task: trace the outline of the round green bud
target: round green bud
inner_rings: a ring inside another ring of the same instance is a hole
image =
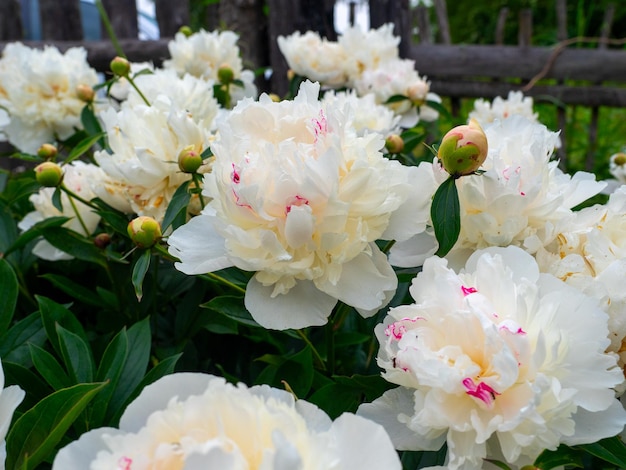
[[[95,91],[91,86],[84,84],[79,84],[76,88],[76,92],[77,96],[80,100],[84,102],[89,103],[93,102],[95,95]]]
[[[159,223],[154,218],[146,216],[139,216],[128,223],[127,230],[128,234],[132,241],[140,248],[150,248],[160,240],[162,236],[161,228]]]
[[[104,232],[99,234],[94,237],[94,245],[99,248],[101,249],[105,249],[111,242],[111,237],[108,233],[104,233]]]
[[[181,171],[185,173],[195,173],[202,164],[203,162],[201,155],[196,151],[194,145],[186,146],[179,154],[178,159],[178,164]]]
[[[179,28],[178,32],[182,33],[184,36],[189,37],[194,34],[192,30],[189,26],[185,25],[184,25]]]
[[[117,76],[123,77],[127,77],[129,75],[131,68],[130,62],[126,59],[117,55],[110,63],[110,68],[113,73]]]
[[[614,154],[611,158],[612,161],[615,165],[622,166],[626,164],[626,154],[621,152],[620,153]]]
[[[56,187],[62,182],[63,176],[63,171],[61,167],[57,164],[50,161],[46,161],[36,166],[34,170],[37,182],[45,187]]]
[[[469,124],[455,127],[445,134],[438,150],[438,157],[444,169],[451,175],[456,178],[474,173],[484,162],[487,156],[488,148],[487,137],[480,125],[475,119],[471,119]]]
[[[386,139],[385,143],[385,147],[389,153],[393,154],[397,154],[402,152],[404,148],[404,142],[401,136],[396,134],[390,134]]]
[[[219,67],[217,73],[218,79],[220,83],[225,84],[229,84],[233,82],[234,78],[234,71],[229,65],[225,64]]]
[[[37,151],[37,156],[45,160],[53,160],[58,153],[57,147],[53,145],[48,143],[43,143]]]

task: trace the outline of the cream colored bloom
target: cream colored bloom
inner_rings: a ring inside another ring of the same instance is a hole
[[[393,31],[394,25],[391,23],[387,23],[376,29],[372,29],[364,31],[358,26],[353,26],[346,29],[338,39],[338,43],[343,49],[348,60],[344,67],[348,72],[350,80],[353,81],[361,75],[364,70],[375,70],[379,68],[382,63],[398,59],[399,55],[398,46],[400,42],[400,37],[394,36]]]
[[[429,258],[409,289],[416,303],[392,308],[384,322],[376,327],[375,332],[381,346],[377,360],[387,381],[400,385],[372,403],[360,406],[358,413],[384,425],[398,450],[437,450],[446,441],[448,449],[447,469],[481,469],[484,458],[500,458],[516,466],[530,464],[545,449],[555,450],[559,444],[575,445],[594,442],[621,433],[626,423],[626,413],[612,389],[624,380],[614,355],[604,353],[608,343],[607,317],[596,301],[548,274],[541,274],[533,257],[517,247],[487,249],[476,252],[458,274],[448,267],[446,260],[435,257]]]
[[[244,70],[239,48],[237,44],[239,38],[237,34],[231,31],[213,32],[202,30],[188,36],[178,32],[168,46],[171,58],[165,61],[163,65],[165,69],[173,69],[181,76],[187,74],[217,83],[219,68],[224,65],[228,66],[234,73],[234,78],[243,82],[244,87],[231,84],[229,89],[234,103],[245,97],[256,97],[257,91],[254,81],[254,73],[249,70]]]
[[[95,70],[90,67],[86,60],[86,50],[82,48],[70,48],[64,53],[49,45],[42,50],[30,48],[18,42],[7,44],[0,60],[0,107],[5,108],[10,117],[10,123],[1,129],[11,144],[23,151],[34,154],[41,145],[70,137],[76,130],[81,128],[80,115],[85,103],[78,98],[76,90],[77,85],[85,85],[94,86],[98,81]]]
[[[474,108],[469,114],[469,118],[475,119],[484,127],[496,120],[500,120],[505,119],[513,115],[522,115],[534,122],[538,122],[538,114],[533,111],[533,98],[529,96],[525,96],[521,91],[510,91],[506,99],[499,97],[494,98],[492,102],[484,99],[477,99],[474,103]]]
[[[428,200],[418,198],[421,191],[434,184],[424,168],[405,167],[384,157],[381,151],[384,142],[378,133],[357,136],[344,109],[329,105],[325,107],[318,101],[319,85],[306,81],[293,101],[274,102],[265,94],[258,103],[250,100],[240,103],[219,127],[219,138],[211,145],[215,158],[213,169],[204,179],[204,194],[212,200],[202,214],[176,230],[169,238],[170,252],[182,261],[176,267],[187,274],[201,274],[234,265],[244,270],[257,272],[246,288],[245,304],[257,322],[268,328],[282,329],[324,324],[338,299],[356,308],[365,316],[372,315],[389,301],[397,286],[397,278],[375,241],[379,239],[405,239],[424,229],[428,214]]]
[[[326,86],[335,88],[345,86],[347,82],[347,72],[345,68],[348,58],[345,50],[338,42],[329,41],[325,38],[321,38],[317,32],[309,31],[303,34],[297,31],[289,36],[278,36],[277,41],[280,50],[291,69],[297,74]]]
[[[91,431],[59,451],[53,463],[54,470],[102,470],[109,469],[146,470],[209,469],[232,470],[260,469],[273,470],[401,470],[401,463],[388,437],[380,425],[346,412],[333,422],[322,410],[303,400],[296,400],[287,392],[264,385],[248,388],[242,384],[235,386],[218,377],[197,373],[179,373],[163,377],[145,388],[138,398],[129,405],[122,416],[119,429],[103,428]]]
[[[99,151],[95,153],[95,159],[110,179],[94,188],[98,196],[114,207],[125,212],[132,212],[141,216],[149,216],[161,221],[176,189],[184,182],[190,180],[190,175],[183,173],[179,170],[177,159],[180,152],[190,145],[199,155],[207,148],[211,137],[210,130],[200,126],[188,113],[175,107],[166,95],[158,95],[150,107],[140,104],[135,106],[123,105],[119,113],[110,108],[101,115],[111,151]]]
[[[18,227],[24,231],[30,228],[36,223],[51,217],[63,216],[70,218],[63,226],[84,236],[90,236],[95,230],[100,220],[100,216],[94,212],[92,208],[75,199],[71,202],[68,196],[64,191],[61,195],[61,200],[63,211],[59,211],[52,203],[52,197],[56,188],[41,188],[38,193],[32,194],[29,199],[36,210],[29,213],[18,223]],[[105,178],[103,171],[95,165],[78,161],[74,161],[62,167],[64,173],[63,183],[68,189],[84,199],[89,200],[95,197],[92,186]],[[73,259],[72,256],[54,247],[48,241],[41,239],[33,249],[33,254],[43,259],[53,261]]]
[[[484,174],[465,176],[457,181],[461,213],[461,230],[458,242],[447,256],[450,260],[458,257],[462,262],[475,250],[491,246],[504,246],[513,245],[522,247],[531,254],[554,241],[561,228],[566,226],[574,216],[572,208],[601,191],[605,183],[596,181],[592,173],[578,172],[571,176],[562,172],[558,167],[558,162],[551,159],[558,135],[541,124],[533,122],[520,115],[515,115],[505,120],[495,122],[485,129],[489,150],[487,158],[481,168]],[[435,252],[436,244],[435,237],[422,234],[419,238],[394,245],[390,254],[391,263],[398,266],[409,266]],[[432,167],[433,175],[439,183],[443,182],[448,175],[435,163]]]

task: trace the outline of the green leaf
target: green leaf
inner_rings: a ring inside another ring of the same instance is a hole
[[[66,217],[51,217],[35,224],[29,229],[21,234],[10,247],[8,247],[4,253],[5,256],[14,251],[21,248],[31,241],[41,236],[42,234],[42,230],[52,227],[58,227],[67,222],[70,219]]]
[[[97,383],[92,384],[81,384],[68,388],[62,389],[48,396],[21,416],[13,425],[6,439],[7,453],[6,467],[10,470],[33,469],[46,460],[52,460],[56,446],[66,434],[71,425],[104,385]]]
[[[98,134],[88,136],[79,142],[77,144],[70,152],[68,156],[65,160],[66,164],[80,157],[88,151],[91,147],[102,139],[106,134],[103,132],[96,133]]]
[[[53,284],[53,286],[80,301],[88,305],[96,307],[102,307],[102,302],[97,293],[80,284],[73,281],[67,277],[62,275],[50,273],[40,275],[40,277],[49,281]]]
[[[151,256],[151,252],[149,249],[145,249],[137,259],[133,267],[132,276],[132,281],[137,299],[140,302],[143,296],[143,290],[142,285],[146,274],[150,265]]]
[[[93,381],[94,371],[94,361],[92,352],[87,342],[77,335],[64,328],[60,325],[56,323],[56,329],[58,336],[62,355],[67,369],[76,383],[87,383]]]
[[[177,189],[171,199],[163,219],[162,226],[163,233],[173,222],[180,213],[185,210],[190,200],[191,194],[188,190],[190,180],[189,180],[182,183]]]
[[[217,312],[237,322],[247,326],[260,327],[260,326],[252,317],[245,307],[243,301],[243,297],[239,296],[218,296],[205,303],[199,306],[203,308],[208,308]]]
[[[128,356],[121,373],[118,386],[112,395],[107,412],[107,422],[111,423],[111,416],[119,417],[128,399],[131,394],[142,380],[147,369],[150,357],[151,343],[151,331],[148,317],[138,322],[128,329],[127,333],[128,345]]]
[[[27,390],[28,392],[20,406],[23,409],[29,409],[33,407],[46,396],[53,391],[46,382],[39,377],[31,368],[24,367],[23,365],[8,361],[3,358],[2,363],[2,367],[5,377],[5,386],[10,385],[19,385],[23,390]]]
[[[18,230],[12,214],[11,210],[7,204],[0,200],[0,253],[4,253],[16,239],[18,235]]]
[[[34,344],[29,344],[29,347],[33,364],[35,368],[53,389],[58,390],[73,385],[72,381],[58,362],[50,353]]]
[[[213,155],[212,149],[209,147],[208,147],[204,149],[200,156],[201,156],[202,160],[205,160]]]
[[[88,104],[83,107],[81,114],[81,122],[86,132],[90,135],[100,134],[102,133],[102,129],[99,121],[95,115],[93,110],[91,106]],[[104,136],[99,138],[98,143],[103,149],[106,148],[106,142]]]
[[[60,187],[56,187],[54,191],[52,196],[51,201],[53,205],[59,212],[63,212],[63,206],[61,198],[61,191]]]
[[[447,119],[450,120],[452,119],[452,116],[449,110],[441,103],[436,101],[428,100],[427,100],[425,104],[427,106],[437,111],[438,112]]]
[[[533,464],[536,467],[541,470],[549,470],[561,466],[568,465],[568,468],[583,468],[584,466],[582,461],[581,452],[565,445],[561,445],[555,450],[544,450],[537,458]]]
[[[72,230],[62,227],[51,227],[41,231],[44,238],[52,245],[60,250],[73,256],[78,259],[94,263],[106,268],[107,264],[106,259],[100,250],[89,240]]]
[[[626,445],[617,435],[616,437],[604,439],[594,443],[581,445],[577,446],[578,449],[581,449],[592,455],[602,460],[610,463],[620,468],[626,468]]]
[[[112,229],[126,237],[128,237],[127,228],[129,220],[127,215],[114,209],[99,198],[95,198],[90,201],[100,208],[96,211],[101,217],[105,223],[109,225]]]
[[[85,343],[88,343],[87,336],[81,324],[71,312],[63,306],[43,296],[36,296],[39,306],[41,317],[48,339],[59,356],[62,356],[62,352],[56,327],[57,324],[82,338]]]
[[[0,355],[2,362],[9,361],[29,367],[30,365],[30,353],[28,343],[43,345],[46,339],[46,334],[39,313],[33,313],[18,322],[0,337]]]
[[[10,325],[16,308],[19,289],[18,279],[12,267],[5,258],[0,258],[0,331],[6,331]]]
[[[389,104],[407,100],[409,100],[410,99],[406,96],[397,94],[399,95],[394,95],[388,98],[385,104]]]
[[[451,176],[439,186],[434,196],[431,208],[431,217],[436,238],[440,246],[434,255],[442,257],[446,255],[452,248],[457,241],[460,231],[460,206],[456,184],[456,179]]]

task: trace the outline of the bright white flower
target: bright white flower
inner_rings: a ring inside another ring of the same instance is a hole
[[[85,103],[78,98],[76,91],[78,84],[93,86],[98,82],[97,73],[87,64],[85,48],[70,48],[63,55],[56,47],[47,46],[42,50],[32,49],[18,42],[9,44],[4,48],[0,64],[0,107],[5,108],[10,117],[10,123],[1,129],[12,145],[25,152],[35,153],[41,145],[70,137],[76,130],[81,128],[80,115]]]
[[[273,102],[266,94],[257,102],[247,100],[239,104],[219,126],[219,138],[211,145],[215,158],[213,169],[204,179],[204,194],[212,200],[203,213],[179,228],[169,237],[170,253],[180,259],[177,268],[188,274],[201,274],[234,265],[244,270],[257,272],[246,288],[245,304],[255,320],[267,328],[282,329],[324,324],[338,300],[357,308],[363,316],[372,315],[389,301],[397,286],[397,279],[386,258],[374,242],[379,239],[405,239],[424,229],[428,214],[428,201],[418,202],[421,189],[432,184],[427,170],[421,167],[407,167],[383,157],[381,150],[385,142],[375,132],[359,138],[350,125],[350,109],[322,105],[318,100],[319,84],[304,81],[294,101]]]
[[[191,145],[196,152],[201,153],[207,148],[211,137],[209,130],[196,123],[188,113],[175,107],[166,95],[158,95],[150,107],[139,104],[135,106],[123,105],[119,113],[112,109],[106,110],[101,116],[112,153],[103,150],[95,153],[95,158],[108,177],[110,181],[99,184],[93,189],[98,196],[114,207],[125,212],[131,211],[140,216],[149,216],[161,221],[176,189],[184,182],[190,180],[190,175],[180,172],[177,162],[179,152]]]
[[[626,366],[626,291],[623,286],[626,275],[626,187],[623,186],[611,195],[607,204],[588,207],[576,213],[576,217],[568,227],[558,234],[554,242],[538,252],[536,256],[541,270],[552,274],[600,301],[603,308],[609,315],[609,336],[611,343],[609,350],[620,355],[620,366]]]
[[[175,108],[186,111],[192,119],[202,127],[211,128],[219,109],[219,105],[213,94],[213,82],[200,79],[188,74],[180,78],[174,70],[164,69],[157,69],[151,74],[140,75],[134,79],[135,83],[142,93],[151,104],[161,95],[166,95]],[[128,92],[127,103],[132,107],[146,104],[137,91],[133,87]]]
[[[4,383],[5,379],[1,362],[0,363],[0,410],[2,413],[0,416],[0,469],[5,470],[6,452],[6,444],[5,440],[15,410],[25,397],[25,392],[18,385],[12,385],[5,388]],[[375,423],[366,422],[371,426]]]
[[[601,191],[605,183],[596,181],[592,173],[578,172],[572,176],[563,173],[558,167],[558,162],[550,159],[559,135],[546,129],[544,125],[530,121],[523,116],[515,115],[505,120],[495,122],[485,129],[489,149],[487,158],[482,167],[483,174],[466,176],[457,180],[461,214],[461,232],[457,243],[447,258],[465,259],[475,250],[491,246],[521,246],[531,254],[552,242],[560,231],[574,216],[572,208]],[[434,253],[437,245],[433,235],[423,234],[404,243],[396,243],[390,252],[390,261],[396,266],[409,266],[414,262]],[[449,175],[435,162],[432,167],[433,174],[439,183],[443,182]]]
[[[286,37],[280,35],[277,39],[278,45],[290,68],[297,74],[330,87],[341,87],[347,85],[347,74],[345,68],[348,58],[344,49],[337,43],[320,37],[317,32],[309,31],[303,34],[297,31]]]
[[[328,107],[331,102],[333,107],[348,107],[352,109],[354,113],[354,117],[352,124],[360,136],[370,132],[377,132],[386,137],[391,134],[400,134],[399,124],[400,116],[398,116],[386,106],[376,103],[376,99],[374,94],[367,94],[362,96],[358,96],[355,91],[346,91],[336,92],[328,90],[323,96],[322,103]]]
[[[322,410],[303,400],[296,400],[287,392],[264,385],[247,388],[243,383],[235,386],[218,377],[197,373],[178,373],[163,377],[143,390],[139,397],[128,406],[120,420],[120,429],[104,428],[91,431],[59,451],[53,463],[54,470],[155,469],[170,470],[200,468],[227,470],[261,469],[274,470],[329,470],[333,469],[386,470],[401,470],[398,456],[382,427],[370,421],[346,412],[333,422]]]
[[[609,171],[614,178],[605,180],[608,186],[603,190],[603,194],[611,194],[621,186],[626,184],[626,153],[622,152],[619,152],[612,155],[609,160]]]
[[[388,23],[376,29],[372,29],[364,31],[357,25],[348,27],[338,39],[338,43],[344,50],[349,61],[343,66],[348,72],[349,76],[352,81],[359,77],[364,70],[374,70],[379,68],[382,63],[398,59],[399,55],[398,46],[400,42],[400,37],[393,35],[394,24]]]
[[[65,192],[61,192],[61,200],[63,211],[59,211],[52,203],[52,197],[56,188],[41,188],[38,193],[32,194],[29,199],[34,206],[35,210],[29,213],[18,223],[18,227],[23,231],[27,230],[36,223],[51,217],[63,216],[70,219],[62,226],[86,236],[92,235],[100,220],[100,216],[94,212],[92,208],[74,198],[72,203]],[[95,195],[90,187],[105,178],[104,172],[95,165],[78,161],[62,166],[64,172],[63,183],[69,190],[86,200],[94,199]],[[33,249],[33,254],[39,257],[50,261],[67,260],[72,259],[72,256],[56,248],[42,238]]]
[[[474,108],[469,114],[470,119],[476,119],[483,128],[496,120],[501,120],[513,115],[522,115],[532,121],[537,122],[538,114],[533,111],[533,98],[529,96],[525,96],[521,91],[510,91],[507,98],[497,97],[491,102],[484,99],[477,99],[474,103]]]
[[[613,355],[604,353],[609,341],[607,335],[607,316],[593,299],[548,274],[540,274],[534,258],[518,247],[484,249],[475,253],[459,275],[447,267],[447,261],[437,257],[429,258],[409,289],[416,303],[392,308],[384,322],[376,327],[375,332],[381,346],[378,361],[387,380],[401,386],[386,393],[371,404],[361,405],[358,413],[384,425],[398,450],[437,450],[447,440],[449,469],[481,469],[484,457],[500,456],[508,462],[519,466],[529,464],[545,449],[555,449],[561,443],[572,445],[594,442],[621,433],[626,423],[626,413],[612,389],[624,379]]]
[[[252,71],[244,69],[237,44],[239,36],[232,31],[212,32],[201,30],[188,37],[179,32],[175,35],[175,39],[169,42],[168,47],[172,59],[165,60],[163,66],[167,69],[174,69],[181,76],[187,74],[217,83],[218,79],[218,71],[220,67],[226,65],[234,72],[234,78],[243,81],[244,87],[231,84],[229,89],[234,103],[245,97],[256,97],[257,91],[254,81],[254,75]]]

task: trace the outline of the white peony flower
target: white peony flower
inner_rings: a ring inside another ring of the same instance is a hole
[[[429,258],[409,289],[416,303],[392,308],[384,322],[376,327],[375,332],[381,346],[377,360],[387,381],[400,385],[370,404],[361,405],[357,413],[383,424],[398,450],[437,450],[446,441],[448,446],[447,469],[481,469],[484,458],[496,457],[518,466],[529,464],[545,449],[555,449],[561,443],[572,445],[590,443],[619,434],[626,423],[626,413],[612,389],[623,380],[615,355],[607,354],[607,316],[593,299],[548,274],[541,274],[532,256],[516,247],[482,249],[471,256],[465,269],[458,274],[447,267],[447,260],[436,257]]]
[[[401,470],[399,458],[382,427],[356,415],[345,413],[333,422],[323,411],[306,401],[296,400],[287,392],[264,385],[248,388],[242,384],[235,386],[218,377],[197,373],[177,373],[162,378],[145,388],[137,399],[128,406],[120,420],[120,429],[100,428],[83,434],[80,439],[61,449],[53,462],[53,469],[71,470],[130,469],[194,469],[207,468],[225,470],[265,469],[270,470],[328,470],[332,469],[387,470]]]
[[[338,299],[356,308],[365,316],[372,315],[389,301],[397,286],[397,279],[386,258],[374,242],[379,239],[405,239],[424,229],[428,214],[428,200],[420,204],[419,192],[430,182],[427,170],[421,167],[407,167],[383,157],[381,150],[385,142],[375,132],[359,138],[351,126],[350,107],[323,106],[318,100],[319,85],[306,81],[293,101],[274,102],[265,94],[256,102],[247,100],[239,104],[219,127],[218,139],[211,145],[215,158],[213,169],[204,179],[204,194],[212,200],[203,213],[176,230],[169,238],[170,253],[180,259],[177,268],[188,274],[202,274],[234,265],[244,270],[257,272],[246,288],[245,304],[256,321],[268,328],[283,329],[325,324]]]
[[[4,383],[5,379],[1,362],[0,363],[0,410],[2,414],[0,416],[0,469],[4,470],[7,455],[6,450],[6,444],[5,439],[9,429],[15,409],[19,406],[25,396],[25,392],[18,385],[12,385],[5,388]],[[375,424],[367,422],[370,426]]]
[[[371,29],[364,32],[358,25],[352,26],[347,28],[338,39],[338,43],[344,50],[348,61],[342,68],[348,71],[349,78],[352,81],[359,77],[364,70],[376,70],[385,62],[396,60],[399,58],[399,53],[398,46],[400,42],[400,37],[394,36],[393,31],[394,26],[393,23],[387,23],[376,29]]]
[[[563,173],[558,167],[558,162],[550,159],[558,134],[548,131],[544,125],[530,121],[523,116],[515,115],[505,120],[495,122],[485,129],[489,150],[487,158],[482,167],[483,174],[466,176],[457,180],[461,214],[461,231],[457,243],[447,257],[451,259],[457,257],[463,262],[473,251],[490,246],[504,246],[513,245],[523,247],[531,254],[555,240],[558,233],[574,216],[573,208],[601,191],[605,183],[596,181],[592,173],[578,172],[572,176]],[[436,251],[437,244],[432,233],[420,235],[406,242],[396,243],[390,253],[391,264],[399,266],[411,266],[415,260],[422,260]],[[432,165],[433,176],[440,184],[449,176],[437,162]]]
[[[384,105],[377,104],[375,95],[370,93],[362,96],[358,96],[355,91],[343,91],[337,92],[330,90],[323,95],[322,103],[326,106],[331,105],[337,107],[343,107],[348,106],[353,110],[354,114],[352,125],[360,136],[364,135],[371,132],[377,132],[381,134],[385,137],[391,134],[399,134],[400,130],[399,126],[400,116],[396,116],[394,112]]]
[[[513,115],[522,115],[534,122],[538,122],[538,114],[533,111],[533,98],[529,96],[525,96],[521,91],[510,91],[507,98],[498,97],[494,98],[492,102],[484,99],[477,99],[474,103],[474,108],[469,114],[469,119],[476,119],[483,128],[497,120],[505,119]]]
[[[61,192],[62,213],[52,204],[52,197],[56,188],[45,187],[40,189],[38,193],[32,194],[29,199],[36,210],[29,213],[18,223],[18,227],[24,231],[29,229],[36,223],[51,217],[63,216],[70,219],[62,226],[86,236],[90,236],[95,230],[100,220],[100,216],[94,212],[92,208],[75,199],[71,200],[65,192]],[[95,197],[92,187],[105,179],[104,173],[98,166],[76,160],[62,167],[64,172],[63,183],[69,190],[88,201]],[[33,254],[43,259],[51,261],[68,260],[74,257],[54,247],[48,241],[41,239],[33,249]]]
[[[231,83],[229,90],[234,103],[245,97],[257,97],[257,91],[254,81],[254,73],[249,70],[244,70],[239,48],[237,44],[239,36],[232,31],[212,32],[201,30],[188,37],[180,32],[176,34],[174,40],[170,41],[168,45],[171,59],[165,60],[163,66],[167,69],[173,69],[181,76],[187,74],[213,82],[218,82],[218,71],[221,66],[228,66],[233,72],[235,79],[243,82],[243,87]]]
[[[210,130],[197,124],[188,113],[175,107],[167,96],[158,94],[151,106],[123,104],[119,113],[110,108],[100,115],[107,133],[111,154],[103,150],[95,153],[96,161],[108,176],[109,180],[94,187],[96,194],[106,202],[117,209],[126,212],[133,212],[140,216],[149,216],[161,221],[176,189],[184,182],[190,179],[190,175],[180,172],[177,162],[178,156],[183,149],[191,145],[199,155],[207,148],[211,137]]]
[[[347,73],[345,67],[348,57],[344,49],[337,42],[329,41],[325,38],[321,38],[317,32],[309,31],[303,34],[297,31],[286,37],[280,35],[277,39],[278,46],[289,66],[296,74],[330,87],[341,87],[347,85]]]
[[[0,130],[15,147],[24,152],[34,154],[42,144],[66,139],[72,135],[77,129],[81,129],[80,115],[85,103],[78,98],[76,91],[78,85],[94,86],[98,81],[96,71],[87,65],[85,48],[70,48],[63,54],[55,47],[47,46],[42,50],[32,49],[18,42],[9,44],[4,48],[0,64],[0,107],[6,109],[11,121]]]

